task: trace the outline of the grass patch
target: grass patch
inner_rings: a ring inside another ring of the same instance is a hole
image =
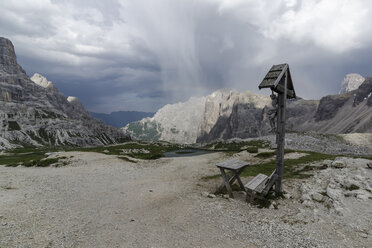
[[[46,158],[48,159],[36,160],[31,160],[24,163],[23,166],[28,167],[46,167],[50,166],[50,165],[58,162],[59,160],[59,158]]]
[[[26,166],[27,167],[46,167],[58,162],[59,159],[67,159],[67,157],[49,158],[44,153],[50,152],[54,152],[59,151],[55,148],[43,148],[27,147],[25,148],[21,148],[13,149],[6,152],[9,154],[0,156],[0,165],[4,165],[8,167]],[[68,164],[65,160],[58,165],[66,165]]]
[[[19,149],[8,150],[9,155],[6,155],[0,156],[0,164],[10,166],[15,166],[22,165],[28,163],[33,160],[37,161],[46,158],[45,153],[48,151],[44,149],[32,148],[17,148]]]
[[[262,152],[255,155],[255,157],[262,158],[264,159],[274,157],[272,156],[276,155],[276,151],[271,151],[273,152]]]
[[[310,175],[306,173],[314,169],[312,166],[302,166],[312,162],[320,161],[328,159],[334,159],[338,155],[332,155],[305,151],[308,155],[295,159],[286,159],[284,162],[284,178],[306,178],[310,176]],[[250,166],[245,169],[241,176],[255,176],[260,173],[264,174],[269,176],[276,167],[276,160],[272,160],[267,162],[258,164],[254,164]]]
[[[247,152],[252,153],[258,153],[258,147],[255,147],[251,146],[253,147],[248,147],[247,150]]]
[[[238,142],[240,141],[226,142],[218,142],[209,144],[203,147],[206,149],[211,150],[221,151],[234,152],[234,153],[246,150],[251,153],[256,153],[258,152],[258,148],[266,148],[270,147],[270,142],[262,140],[252,140],[248,141],[244,141]]]

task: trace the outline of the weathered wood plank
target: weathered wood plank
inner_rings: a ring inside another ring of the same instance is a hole
[[[283,68],[288,64],[280,64],[276,65],[273,65],[270,70],[271,71],[279,70],[283,70]]]
[[[249,166],[249,164],[251,163],[242,161],[236,160],[229,160],[224,162],[216,164],[217,167],[222,168],[233,170],[238,170],[244,167]]]
[[[281,74],[281,70],[279,71],[269,71],[266,75],[264,79],[274,79],[274,80]]]
[[[265,184],[268,178],[266,175],[262,174],[258,174],[258,175],[245,185],[245,188],[249,190],[256,191],[256,192],[261,193],[265,186]]]
[[[229,180],[226,175],[224,169],[220,168],[221,174],[223,178],[226,188],[229,194],[230,199],[231,198],[234,198],[232,190],[230,185]]]

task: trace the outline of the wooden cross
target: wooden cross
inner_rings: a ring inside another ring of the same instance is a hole
[[[286,117],[285,113],[286,105],[286,98],[297,98],[294,90],[290,72],[288,64],[281,64],[279,65],[273,65],[259,86],[259,89],[264,88],[270,88],[274,92],[278,94],[277,116],[276,135],[277,150],[276,165],[276,170],[274,171],[275,177],[271,177],[272,182],[273,184],[275,179],[275,190],[277,193],[282,192],[282,184],[284,161],[285,132],[285,127]]]

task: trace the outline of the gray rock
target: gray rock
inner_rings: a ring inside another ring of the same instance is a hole
[[[30,79],[20,65],[18,65],[13,45],[8,39],[0,38],[0,101],[2,101],[0,108],[0,149],[9,148],[21,147],[25,144],[35,146],[51,145],[56,146],[75,145],[73,146],[103,145],[126,141],[130,138],[117,129],[106,125],[102,122],[90,116],[90,115],[76,98],[71,99],[68,101],[67,97],[59,92],[45,78],[41,79],[47,83],[35,83]]]
[[[319,202],[323,202],[324,200],[324,196],[321,194],[317,192],[314,192],[311,197],[312,197],[313,200]]]
[[[347,166],[345,161],[340,160],[336,160],[332,162],[332,167],[337,168],[345,168]]]
[[[372,169],[372,162],[368,162],[370,163],[367,163],[367,168]]]

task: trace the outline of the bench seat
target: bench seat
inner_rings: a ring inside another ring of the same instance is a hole
[[[263,174],[259,174],[255,177],[245,185],[245,188],[250,191],[254,191],[260,194],[264,189],[266,185],[267,180],[268,182],[269,177]]]

